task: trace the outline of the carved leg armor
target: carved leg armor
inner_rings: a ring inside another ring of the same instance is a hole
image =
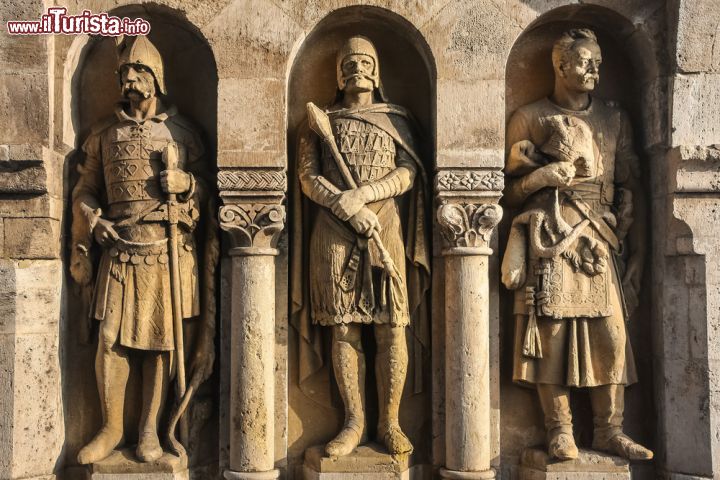
[[[376,358],[376,371],[379,406],[378,436],[385,444],[390,454],[409,454],[413,451],[413,447],[406,435],[402,431],[399,424],[399,408],[407,372],[408,356],[405,332],[405,327],[392,327],[388,325],[376,325],[375,330],[378,350]]]
[[[169,375],[170,354],[166,352],[145,352],[143,360],[143,404],[139,432],[139,439],[136,454],[141,461],[148,462],[158,459],[164,454],[157,434],[159,419],[166,397]]]
[[[579,453],[573,437],[569,388],[560,385],[542,384],[537,384],[537,389],[541,405],[544,413],[548,447],[548,454],[552,457],[562,460],[576,459]]]
[[[117,334],[117,327],[110,322],[103,322],[96,358],[96,376],[100,398],[103,417],[103,425],[101,429],[91,442],[81,449],[78,455],[78,463],[83,464],[94,463],[104,459],[123,441],[123,424],[125,392],[130,371],[130,367],[127,349],[116,344]]]
[[[653,452],[632,440],[622,432],[624,405],[624,397],[625,385],[610,384],[589,389],[594,418],[594,430],[593,449],[604,451],[632,460],[647,460],[653,458]]]
[[[365,440],[365,398],[364,391],[366,367],[361,342],[361,326],[356,324],[349,325],[338,325],[333,328],[333,336],[332,357],[335,376],[345,408],[345,421],[343,429],[335,438],[326,445],[326,453],[331,456],[341,456],[349,454],[361,443]]]

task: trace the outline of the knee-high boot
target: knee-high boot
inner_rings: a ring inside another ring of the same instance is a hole
[[[625,385],[611,384],[590,388],[590,395],[594,418],[594,428],[593,449],[604,451],[632,460],[648,460],[653,458],[653,452],[632,440],[623,433],[624,397]]]
[[[572,426],[572,417],[570,407],[569,390],[566,386],[546,384],[537,384],[537,391],[544,414],[549,456],[564,460],[573,459],[578,457],[578,450],[574,440]]]
[[[358,327],[358,332],[354,341],[335,337],[333,340],[332,353],[333,366],[336,380],[345,408],[345,420],[343,429],[333,440],[326,445],[326,452],[332,456],[339,456],[346,455],[356,448],[358,444],[365,440],[365,398],[364,391],[366,368],[364,354],[361,347]]]
[[[408,454],[413,451],[413,447],[406,435],[402,431],[399,424],[399,408],[407,373],[408,355],[404,328],[381,325],[376,328],[376,334],[378,349],[376,360],[376,371],[379,406],[378,436],[383,440],[391,454]]]

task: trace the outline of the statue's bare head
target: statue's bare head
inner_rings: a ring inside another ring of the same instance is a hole
[[[138,100],[147,99],[155,96],[159,93],[165,94],[163,62],[160,54],[153,44],[144,35],[122,39],[118,44],[118,72],[123,98],[130,100]]]
[[[339,90],[345,92],[357,92],[372,91],[380,88],[379,64],[376,49],[370,40],[363,36],[355,36],[348,39],[338,51],[336,59],[337,67],[337,81]]]
[[[599,68],[602,62],[601,50],[598,44],[596,35],[590,29],[573,29],[566,32],[554,43],[552,53],[552,60],[556,78],[556,82],[561,81],[567,90],[578,92],[589,92],[595,89],[599,81]]]

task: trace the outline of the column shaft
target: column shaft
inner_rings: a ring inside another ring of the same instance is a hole
[[[480,472],[490,470],[491,451],[490,412],[489,355],[488,257],[484,255],[446,255],[445,262],[446,370],[446,469],[463,472]]]
[[[226,473],[226,478],[256,478],[251,475],[241,475],[240,472],[271,472],[274,468],[274,406],[275,324],[275,275],[274,256],[268,254],[240,255],[232,256],[231,349],[230,357],[231,371],[230,426],[230,453],[229,464],[232,474]]]

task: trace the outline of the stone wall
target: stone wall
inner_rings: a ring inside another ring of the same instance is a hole
[[[234,336],[249,314],[240,299],[257,292],[248,290],[248,265],[269,272],[259,287],[274,293],[274,315],[263,319],[264,335],[274,332],[274,353],[257,364],[258,392],[274,397],[253,405],[269,415],[271,437],[256,442],[257,456],[246,459],[251,470],[278,468],[283,478],[299,478],[304,449],[325,441],[340,422],[341,410],[315,403],[297,387],[297,333],[290,325],[291,226],[295,207],[294,142],[305,101],[332,101],[334,74],[332,54],[342,35],[363,32],[379,44],[382,73],[390,100],[408,106],[426,133],[426,166],[434,180],[435,205],[485,206],[502,202],[506,118],[519,106],[549,93],[551,73],[547,56],[551,36],[570,25],[589,26],[598,32],[606,60],[599,95],[619,100],[630,112],[651,202],[651,249],[640,309],[629,325],[641,381],[628,392],[627,431],[656,449],[656,460],[634,469],[637,478],[720,479],[719,295],[717,223],[720,201],[718,176],[720,133],[720,56],[715,49],[720,13],[714,0],[554,0],[460,1],[242,0],[130,2],[122,0],[75,0],[67,5],[70,13],[107,11],[150,19],[153,39],[165,56],[170,99],[203,130],[210,155],[209,170],[216,171],[224,236],[216,373],[204,388],[194,414],[202,428],[191,464],[197,478],[216,478],[224,469],[240,470],[237,454],[248,441],[237,426],[248,419],[237,405],[253,395],[233,392],[242,380],[232,364],[248,360]],[[78,307],[79,292],[66,274],[68,196],[76,177],[74,169],[90,125],[112,112],[115,76],[108,55],[111,40],[68,36],[10,36],[2,29],[0,39],[0,339],[0,479],[81,477],[74,456],[100,423],[93,372],[94,345],[81,342],[89,332]],[[487,260],[489,339],[489,424],[482,427],[490,463],[505,478],[514,478],[521,448],[542,442],[542,424],[535,396],[510,382],[511,327],[507,293],[500,287],[498,267],[506,226],[489,242],[495,251]],[[460,316],[445,304],[444,240],[437,225],[432,228],[435,252],[428,351],[419,350],[426,371],[407,383],[422,382],[422,394],[408,397],[419,443],[426,442],[419,457],[429,472],[448,465],[447,450],[470,448],[446,439],[446,370],[454,339],[445,339],[446,313]],[[35,19],[51,3],[38,0],[10,1],[0,6],[0,19]],[[586,398],[579,396],[576,407],[579,442],[587,442],[590,420]],[[247,213],[255,222],[252,236],[236,218]]]

